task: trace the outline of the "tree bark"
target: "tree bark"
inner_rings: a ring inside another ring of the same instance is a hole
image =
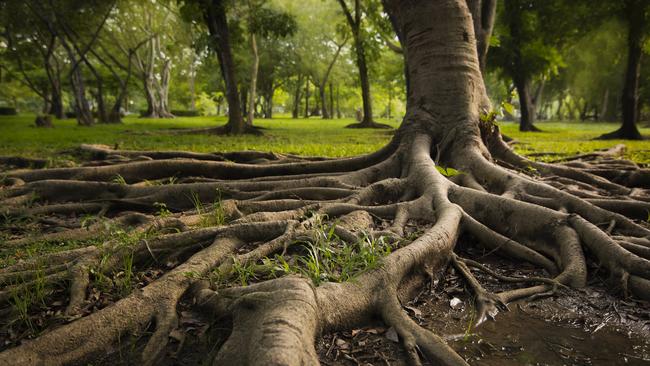
[[[228,104],[228,121],[224,128],[224,133],[241,134],[247,132],[244,119],[242,117],[241,105],[239,99],[239,93],[237,89],[237,82],[235,74],[235,67],[231,51],[229,30],[226,15],[225,5],[223,0],[211,0],[204,9],[204,15],[205,21],[208,26],[211,41],[213,46],[216,50],[222,75],[226,89],[226,97]]]
[[[333,88],[333,84],[331,81],[329,84],[329,114],[330,118],[334,118],[334,101]]]
[[[639,117],[638,101],[639,97],[639,81],[641,69],[641,61],[643,53],[643,45],[645,28],[647,27],[646,13],[648,6],[645,0],[625,0],[624,8],[628,29],[627,46],[628,50],[624,84],[621,97],[622,115],[623,121],[621,127],[616,131],[602,135],[599,139],[619,139],[642,140],[643,138],[636,125]]]
[[[343,118],[342,117],[340,106],[340,86],[337,85],[336,96],[336,110],[337,118],[339,119]]]
[[[256,37],[254,33],[250,33],[250,44],[253,61],[251,66],[250,77],[249,93],[248,112],[246,122],[249,126],[252,126],[255,115],[255,106],[257,83],[259,64],[259,58]]]
[[[521,116],[520,119],[520,125],[519,130],[521,131],[536,132],[540,130],[534,125],[535,117],[535,108],[530,91],[530,82],[525,75],[521,74],[516,76],[514,81],[515,83],[519,98]]]
[[[527,74],[521,50],[522,17],[519,0],[505,0],[505,10],[507,14],[507,25],[509,28],[514,50],[512,57],[512,67],[509,71],[512,77],[519,96],[521,110],[520,131],[534,132],[541,131],[534,125],[535,113],[535,109],[530,90],[530,75]]]
[[[374,122],[373,118],[371,94],[370,88],[369,75],[365,50],[364,40],[361,33],[362,21],[362,13],[360,0],[354,0],[354,14],[348,7],[345,0],[338,0],[341,6],[348,23],[351,28],[355,52],[355,59],[359,74],[359,80],[362,93],[363,115],[361,122],[352,124],[346,127],[353,128],[390,128],[390,126]]]
[[[472,16],[477,46],[477,51],[480,67],[483,73],[485,70],[486,62],[490,39],[493,29],[496,16],[496,10],[497,0],[467,0],[467,4]]]
[[[296,120],[299,116],[300,107],[300,103],[302,95],[302,78],[303,78],[302,74],[298,74],[298,79],[296,82],[296,87],[294,92],[292,110],[292,118]]]
[[[309,118],[310,114],[309,108],[310,90],[310,81],[308,76],[306,80],[305,91],[305,103],[304,118]]]
[[[85,56],[83,59],[85,64],[86,64],[93,75],[95,79],[96,85],[96,92],[94,95],[97,105],[97,118],[99,123],[109,123],[108,115],[106,109],[104,98],[104,94],[103,79],[101,75],[92,64]]]
[[[71,82],[75,103],[75,108],[74,108],[78,124],[84,126],[90,126],[94,124],[94,120],[85,93],[85,87],[81,67],[77,66],[71,74]]]

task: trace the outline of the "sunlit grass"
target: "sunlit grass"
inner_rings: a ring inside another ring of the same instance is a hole
[[[105,144],[122,149],[155,150],[187,150],[201,152],[252,150],[337,157],[356,155],[375,151],[390,139],[391,134],[384,130],[352,130],[343,128],[353,119],[336,120],[276,118],[270,120],[258,119],[255,124],[265,128],[263,136],[228,137],[209,135],[172,135],[160,133],[163,129],[212,127],[225,124],[225,117],[181,117],[171,120],[143,119],[128,116],[121,125],[97,125],[89,128],[77,126],[74,120],[56,120],[54,129],[38,129],[33,127],[33,115],[0,116],[0,154],[51,158],[57,160],[56,152],[73,148],[83,143]],[[617,128],[617,124],[607,123],[573,123],[543,122],[538,125],[546,132],[538,133],[521,133],[517,131],[517,124],[510,122],[500,122],[502,131],[521,142],[516,148],[519,152],[554,152],[571,154],[609,147],[624,142],[629,148],[628,156],[640,162],[650,162],[650,142],[616,141],[592,141],[594,137]],[[380,119],[381,122],[388,123],[396,128],[400,122],[395,119],[389,121]],[[650,136],[650,129],[644,128],[641,132]]]

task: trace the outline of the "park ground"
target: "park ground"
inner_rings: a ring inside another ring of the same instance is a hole
[[[344,129],[353,119],[323,120],[319,118],[295,119],[279,117],[270,120],[260,119],[255,121],[256,125],[263,128],[264,136],[235,136],[229,137],[201,134],[171,134],[165,133],[171,129],[214,127],[225,123],[225,117],[180,117],[173,119],[146,119],[126,116],[124,123],[116,125],[96,125],[92,127],[79,127],[73,119],[55,121],[52,129],[34,128],[34,115],[0,116],[0,155],[16,155],[51,159],[54,167],[70,157],[59,153],[83,144],[103,144],[122,149],[143,150],[183,150],[199,152],[217,152],[253,150],[316,156],[342,157],[374,152],[391,138],[391,133],[385,130],[372,130]],[[541,122],[540,127],[545,131],[540,133],[522,133],[517,130],[517,124],[512,122],[500,122],[502,132],[520,142],[514,148],[522,154],[553,152],[554,155],[534,157],[551,160],[559,157],[554,154],[567,155],[592,151],[624,143],[627,147],[626,157],[639,163],[650,163],[650,142],[613,140],[599,141],[593,139],[601,134],[615,130],[619,126],[613,123]],[[379,121],[398,128],[399,120],[381,119]],[[650,128],[640,128],[643,135],[650,136]]]
[[[650,365],[650,325],[648,304],[631,299],[620,299],[605,292],[599,276],[585,289],[563,290],[563,295],[529,303],[511,304],[509,312],[498,315],[496,322],[489,322],[477,328],[472,327],[475,314],[471,297],[464,291],[461,277],[452,273],[443,280],[434,282],[405,307],[413,319],[427,328],[435,329],[467,360],[476,365]],[[73,156],[64,152],[84,143],[103,144],[122,149],[145,150],[184,150],[202,152],[252,150],[336,157],[356,155],[375,151],[391,138],[391,132],[384,130],[352,130],[344,128],[352,119],[337,120],[276,118],[270,120],[256,120],[256,125],[263,128],[264,136],[227,137],[201,134],[170,134],[170,129],[212,127],[226,123],[224,117],[184,117],[168,120],[143,119],[127,116],[123,124],[78,127],[75,120],[57,120],[53,129],[33,128],[34,115],[0,116],[0,155],[47,158],[51,167],[72,164]],[[539,122],[542,133],[519,133],[514,122],[500,122],[501,131],[516,140],[515,149],[522,154],[535,154],[536,159],[554,160],[564,155],[583,153],[625,143],[627,157],[639,163],[650,164],[650,142],[596,141],[592,139],[617,128],[615,123]],[[403,365],[405,357],[393,330],[379,325],[324,335],[318,341],[319,359],[325,365]],[[228,335],[215,332],[206,343],[200,335],[208,332],[210,320],[196,317],[180,303],[180,329],[188,336],[176,359],[171,358],[170,365],[187,365],[201,363],[195,358],[211,352]],[[12,307],[0,310],[9,320],[0,325],[0,339],[7,346],[26,338],[34,337],[51,322],[62,322],[56,308],[33,306],[39,309],[29,319],[35,325],[23,326],[13,315],[17,302],[12,302]],[[486,262],[500,273],[511,276],[533,276],[541,274],[526,266],[513,268],[494,254],[483,252],[461,241],[458,249],[462,256]],[[67,246],[62,242],[60,247],[35,247],[24,250],[0,252],[0,268],[33,252],[62,250]],[[117,352],[100,364],[129,364],[132,359],[128,353]],[[479,278],[489,289],[497,292],[504,289],[485,275]],[[398,120],[379,120],[397,127]],[[641,128],[642,134],[650,136],[650,128]],[[596,264],[590,262],[590,271],[598,271]],[[97,301],[108,301],[104,294]]]

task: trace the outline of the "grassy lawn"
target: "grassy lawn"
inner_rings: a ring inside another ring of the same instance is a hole
[[[0,155],[17,155],[35,157],[50,157],[57,160],[55,153],[86,143],[99,143],[126,149],[151,150],[185,150],[201,152],[246,150],[273,151],[277,152],[338,157],[355,155],[374,151],[387,142],[391,135],[386,130],[353,130],[342,128],[353,119],[332,120],[276,118],[272,120],[256,120],[257,125],[266,128],[263,136],[226,137],[207,135],[170,135],[159,132],[164,129],[211,127],[225,123],[225,117],[181,117],[171,120],[142,119],[128,116],[122,125],[98,125],[91,127],[78,127],[75,120],[56,120],[54,129],[38,129],[33,127],[34,115],[0,116]],[[547,122],[538,124],[545,132],[539,133],[519,133],[515,123],[502,122],[502,131],[522,143],[515,146],[521,153],[536,152],[556,152],[570,154],[608,147],[623,142],[628,146],[628,156],[639,162],[650,163],[650,142],[614,141],[591,141],[592,138],[615,129],[617,124],[595,123],[567,123]],[[395,127],[399,125],[398,121],[380,120]],[[650,136],[650,129],[643,129],[642,133]]]

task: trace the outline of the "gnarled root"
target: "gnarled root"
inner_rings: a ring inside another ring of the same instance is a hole
[[[633,219],[650,201],[644,190],[634,190],[632,180],[611,181],[606,173],[593,171],[599,162],[586,155],[561,165],[536,163],[518,156],[492,135],[485,135],[487,150],[477,141],[452,145],[435,135],[399,130],[390,145],[374,154],[348,159],[321,159],[262,153],[201,154],[177,152],[114,151],[104,147],[86,146],[82,150],[96,160],[82,167],[11,172],[9,177],[17,183],[2,187],[2,208],[6,222],[28,216],[39,229],[60,221],[62,230],[29,237],[12,234],[0,250],[17,253],[38,243],[101,240],[84,247],[43,252],[0,269],[0,298],[5,304],[17,289],[28,289],[40,280],[49,284],[65,282],[69,290],[68,315],[78,314],[99,276],[124,275],[126,259],[136,271],[162,267],[164,274],[139,288],[129,288],[117,302],[0,353],[0,363],[25,364],[63,364],[89,361],[123,341],[126,335],[142,335],[147,328],[155,328],[136,362],[153,365],[165,357],[170,334],[179,326],[177,304],[186,293],[197,299],[193,310],[209,314],[232,325],[232,332],[211,361],[216,364],[313,364],[319,362],[313,345],[318,335],[366,324],[373,319],[380,319],[397,330],[411,364],[419,365],[422,358],[445,365],[465,365],[465,361],[438,336],[409,319],[399,301],[412,295],[425,280],[440,272],[450,260],[474,294],[479,313],[477,324],[494,317],[513,300],[554,294],[561,286],[580,287],[587,285],[587,257],[596,260],[609,273],[613,290],[650,298],[650,229]],[[454,255],[455,242],[461,233],[468,234],[487,250],[518,263],[524,261],[548,273],[548,277],[514,277],[500,274],[479,262]],[[522,286],[495,294],[484,289],[470,269],[481,270],[498,281]],[[98,213],[104,218],[89,226],[82,225],[79,212]],[[435,160],[462,173],[446,178],[437,170]],[[633,165],[609,157],[608,167],[638,171]],[[522,173],[528,165],[536,169],[539,175]],[[158,184],[171,177],[180,179],[174,184]],[[363,255],[362,266],[352,260]],[[405,126],[418,124],[420,115]],[[503,164],[493,164],[491,156]]]

